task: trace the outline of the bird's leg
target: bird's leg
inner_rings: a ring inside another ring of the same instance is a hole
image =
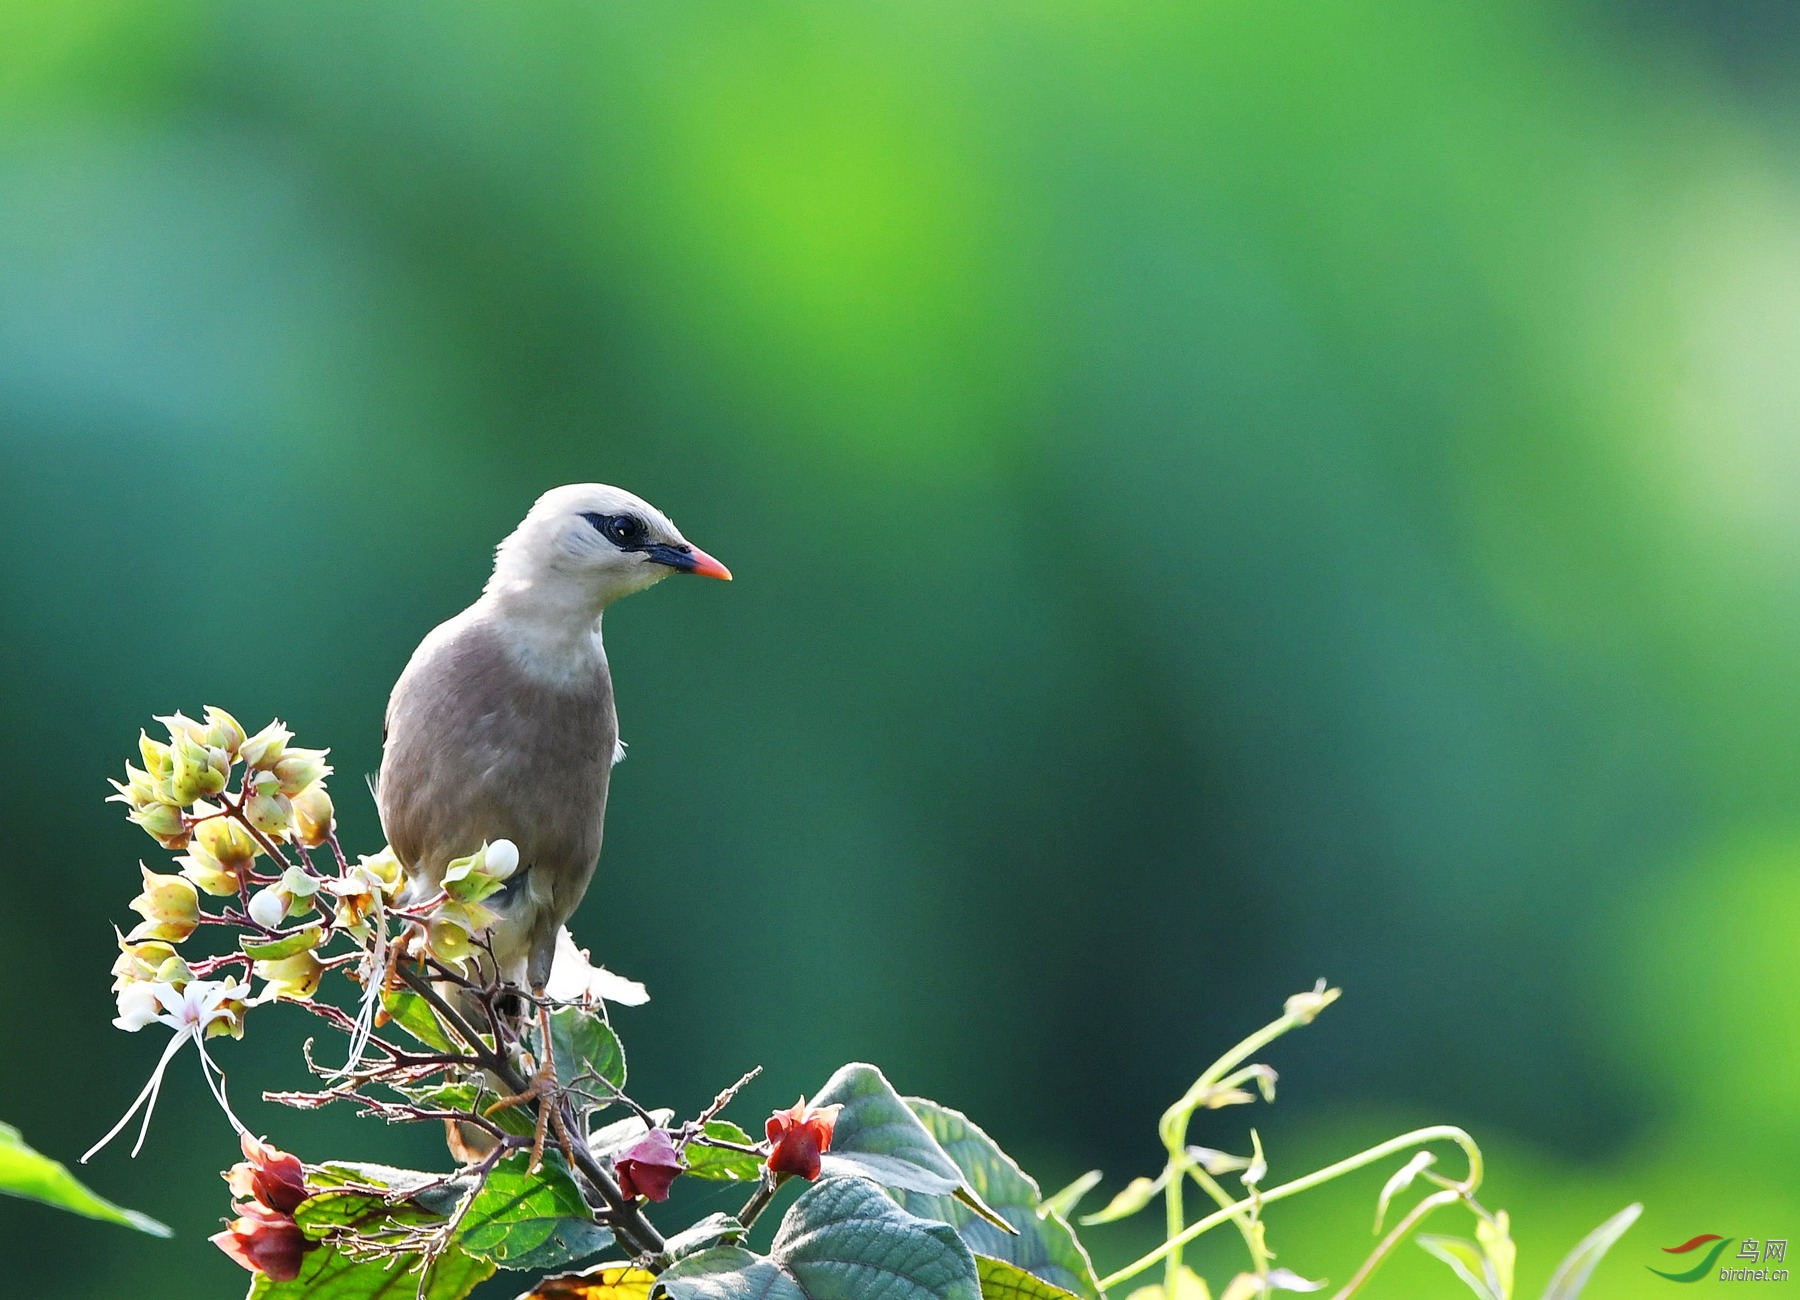
[[[523,1091],[500,1099],[486,1110],[487,1115],[528,1103],[536,1103],[537,1114],[529,1170],[535,1173],[541,1164],[549,1130],[553,1125],[560,1146],[573,1167],[574,1161],[568,1133],[561,1116],[562,1092],[557,1085],[554,1053],[551,1041],[549,1008],[541,1001],[538,1005],[543,1060]]]

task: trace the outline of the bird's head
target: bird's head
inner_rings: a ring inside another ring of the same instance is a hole
[[[666,515],[638,497],[619,488],[600,484],[571,484],[551,489],[540,497],[522,522],[498,547],[491,588],[526,587],[543,596],[553,591],[597,611],[616,599],[648,587],[673,573],[688,573],[727,580],[732,577],[724,565],[687,541]]]

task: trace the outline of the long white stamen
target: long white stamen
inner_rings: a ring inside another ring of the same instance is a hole
[[[85,1163],[114,1139],[126,1126],[140,1108],[146,1108],[138,1139],[130,1154],[135,1158],[142,1146],[165,1071],[176,1052],[194,1032],[190,1027],[177,1032],[165,1049],[151,1077],[132,1105],[112,1129],[81,1157],[81,1163]]]
[[[196,1035],[196,1046],[201,1058],[203,1075],[207,1082],[209,1089],[235,1129],[241,1135],[249,1132],[232,1110],[225,1093],[225,1073],[211,1058],[204,1045],[204,1035]],[[214,1073],[217,1077],[216,1084],[213,1077]]]

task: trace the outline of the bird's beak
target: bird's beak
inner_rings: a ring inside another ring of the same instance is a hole
[[[683,573],[688,573],[730,581],[732,576],[729,570],[719,561],[698,548],[686,543],[660,543],[644,548],[651,559]]]
[[[731,581],[732,575],[725,565],[702,550],[690,544],[689,549],[691,553],[686,564],[682,566],[683,570],[696,575]]]

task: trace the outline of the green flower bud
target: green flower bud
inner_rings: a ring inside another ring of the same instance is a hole
[[[279,781],[282,792],[290,797],[298,794],[319,780],[331,774],[334,768],[322,761],[330,751],[295,747],[286,748],[271,768]]]
[[[293,809],[289,798],[280,791],[278,780],[265,774],[258,777],[254,790],[243,806],[244,817],[255,828],[272,837],[281,838],[287,834],[293,823]]]
[[[140,864],[144,885],[143,892],[128,905],[146,919],[125,936],[132,942],[154,939],[178,943],[189,937],[197,926],[199,913],[198,896],[193,884],[180,876],[156,874]]]
[[[292,804],[298,836],[301,844],[309,848],[316,848],[326,843],[334,827],[334,807],[323,782],[316,782],[293,797]]]
[[[195,816],[205,818],[194,826],[194,838],[215,860],[228,870],[247,868],[261,850],[245,828],[232,817],[218,814],[221,810],[209,804],[197,803],[194,809]]]
[[[240,878],[237,873],[227,868],[207,851],[202,843],[190,843],[188,855],[176,858],[182,875],[193,882],[199,889],[212,896],[218,897],[235,896],[240,892]]]
[[[128,819],[139,825],[165,848],[178,851],[188,846],[190,835],[179,808],[160,803],[154,803],[132,810]]]
[[[320,883],[301,867],[293,866],[284,871],[279,887],[289,896],[288,916],[301,916],[313,911],[316,905],[315,899]]]
[[[223,750],[229,755],[235,757],[246,738],[246,733],[234,717],[227,712],[215,706],[207,705],[204,711],[207,727],[207,743]]]
[[[109,782],[116,792],[107,801],[121,802],[134,809],[140,808],[157,801],[155,781],[148,772],[126,763],[127,782],[122,783],[109,777]]]
[[[226,772],[214,766],[209,748],[184,734],[177,736],[171,747],[172,769],[170,780],[172,795],[178,804],[187,805],[202,797],[219,793],[225,788]]]
[[[140,729],[140,752],[149,773],[154,776],[166,775],[170,767],[170,753],[169,746],[149,738],[146,732]]]
[[[269,769],[280,758],[292,733],[278,720],[272,722],[256,734],[247,738],[240,746],[238,756],[251,769]]]
[[[304,1001],[310,1000],[319,987],[324,968],[313,951],[307,950],[289,957],[273,960],[254,962],[253,973],[268,982],[266,986],[258,999],[273,999]]]

